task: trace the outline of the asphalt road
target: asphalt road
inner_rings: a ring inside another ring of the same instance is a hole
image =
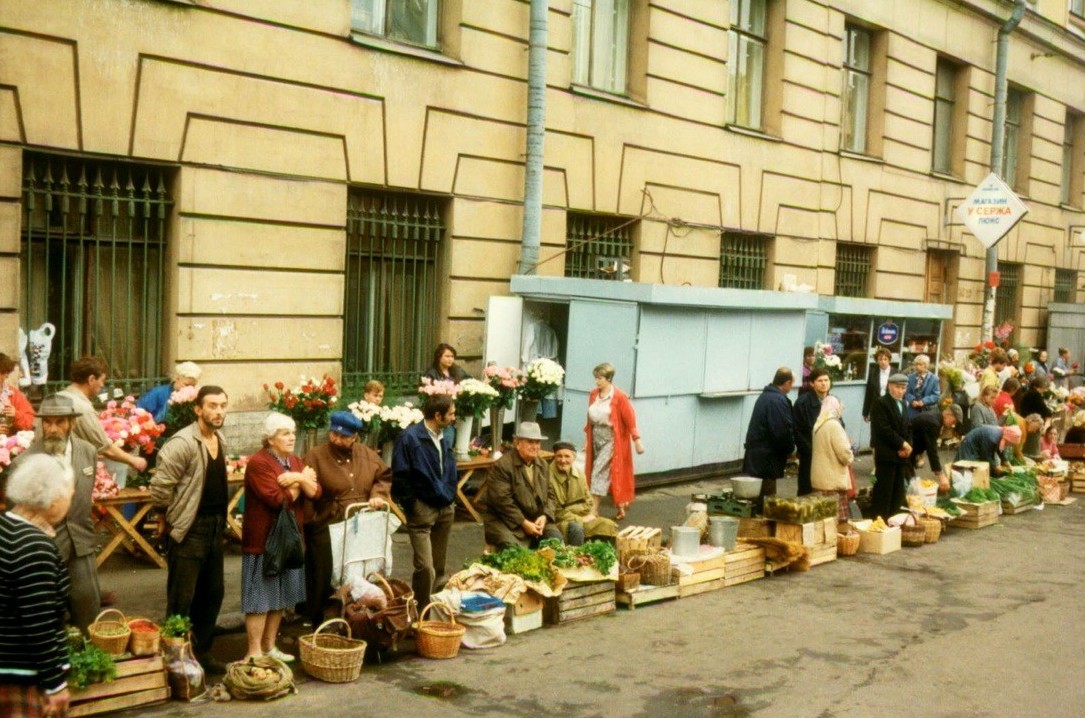
[[[143,716],[295,716],[300,712],[337,716],[599,716],[721,718],[730,716],[801,717],[899,716],[952,718],[1036,716],[1078,718],[1085,714],[1085,652],[1085,575],[1079,555],[1085,543],[1085,501],[1003,518],[1000,525],[978,530],[952,529],[939,543],[886,555],[840,559],[803,573],[783,574],[719,591],[511,637],[505,646],[485,651],[462,651],[457,660],[431,661],[408,654],[366,667],[357,683],[333,686],[299,677],[299,695],[266,704],[173,702],[140,711]],[[120,592],[120,609],[157,617],[163,604],[165,572],[119,557],[110,560],[101,576],[106,587]],[[633,523],[666,527],[681,520],[690,493],[722,486],[723,480],[650,491],[639,496],[630,517]],[[452,566],[482,549],[481,526],[462,521],[454,527]],[[239,557],[231,556],[223,624],[237,626]],[[233,633],[218,637],[215,652],[223,661],[241,657],[243,637]],[[395,575],[406,578],[411,561],[405,535],[395,536]],[[292,638],[280,644],[291,651]]]

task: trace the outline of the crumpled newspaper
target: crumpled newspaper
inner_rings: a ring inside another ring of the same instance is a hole
[[[527,581],[518,575],[503,573],[491,567],[476,563],[452,576],[446,584],[446,588],[455,589],[462,591],[484,591],[502,600],[507,604],[515,603],[521,594],[530,588],[546,598],[559,595],[566,581],[559,573],[555,578],[557,585],[553,586],[541,582]]]

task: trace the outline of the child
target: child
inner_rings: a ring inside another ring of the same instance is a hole
[[[1041,440],[1041,455],[1043,459],[1057,460],[1061,459],[1058,452],[1058,430],[1056,426],[1052,425],[1045,430]]]

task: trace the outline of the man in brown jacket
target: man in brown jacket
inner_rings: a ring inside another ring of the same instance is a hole
[[[534,548],[542,538],[562,538],[562,534],[553,523],[555,514],[553,489],[550,484],[548,466],[539,456],[541,441],[546,440],[536,422],[521,422],[514,437],[515,450],[499,458],[490,469],[480,502],[483,517],[485,541],[500,550],[514,544]]]
[[[323,493],[310,503],[312,514],[306,516],[304,526],[306,542],[306,617],[316,627],[323,621],[328,598],[331,593],[332,559],[329,525],[343,520],[345,510],[350,504],[365,503],[372,509],[385,508],[390,500],[392,472],[375,451],[357,440],[363,423],[348,411],[338,411],[331,414],[328,441],[313,448],[304,456],[304,463],[315,470]]]

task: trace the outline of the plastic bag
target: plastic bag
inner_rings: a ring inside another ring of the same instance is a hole
[[[454,590],[444,590],[433,596],[432,615],[437,620],[450,621],[449,610],[453,612],[456,622],[467,628],[460,642],[463,647],[471,649],[481,649],[502,646],[507,640],[504,621],[506,611],[505,604],[498,599],[494,599],[500,604],[475,612],[465,610],[465,601],[469,606],[475,598],[494,598],[488,594],[477,592],[462,592]]]
[[[268,578],[275,577],[290,569],[304,568],[304,547],[294,511],[284,505],[270,531],[265,542],[263,558],[263,577]]]
[[[165,647],[166,657],[166,665],[171,695],[175,698],[186,701],[191,701],[203,697],[206,691],[206,687],[204,670],[192,653],[191,643],[187,641],[178,645],[167,643]]]
[[[964,496],[972,489],[972,471],[961,472],[955,469],[951,471],[951,495],[958,497]]]
[[[338,586],[352,582],[340,572],[355,576],[365,577],[375,572],[380,572],[388,576],[392,571],[392,544],[391,537],[402,523],[395,515],[387,511],[364,511],[351,515],[349,519],[329,525],[329,532],[332,555],[332,586]]]

